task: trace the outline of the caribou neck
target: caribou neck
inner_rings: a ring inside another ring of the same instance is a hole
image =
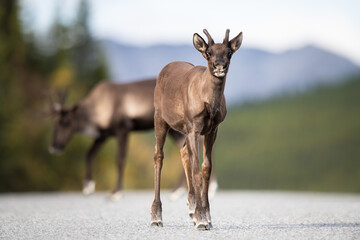
[[[91,112],[87,105],[83,102],[79,104],[78,107],[77,111],[75,113],[75,119],[77,122],[78,127],[78,131],[83,132],[87,135],[93,135],[95,134],[87,133],[89,130],[89,128],[95,128],[95,126],[91,118]]]
[[[226,79],[226,74],[223,78],[218,78],[212,75],[208,67],[207,67],[205,71],[203,73],[201,79],[201,90],[204,102],[208,104],[209,104],[211,111],[212,114],[216,114],[215,113],[219,108],[221,100],[224,95],[224,91]]]
[[[88,119],[88,111],[86,107],[83,103],[79,103],[77,106],[77,108],[74,114],[75,119],[80,123],[86,122]]]

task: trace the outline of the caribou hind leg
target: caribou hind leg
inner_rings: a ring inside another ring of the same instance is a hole
[[[170,196],[170,200],[175,201],[185,194],[187,190],[186,187],[188,177],[186,175],[186,169],[184,164],[184,160],[183,157],[185,156],[188,158],[186,147],[184,147],[185,141],[185,135],[172,129],[169,130],[169,135],[173,138],[176,144],[180,149],[181,158],[184,166],[184,170],[185,170],[182,174],[181,177],[178,182],[176,187],[172,192]]]
[[[192,220],[194,218],[195,206],[195,193],[194,188],[192,182],[192,174],[191,165],[188,152],[187,145],[185,144],[181,150],[180,149],[182,163],[184,168],[185,173],[188,186],[188,198],[187,202],[189,209],[189,216]]]
[[[186,181],[187,179],[185,173],[183,172],[176,186],[173,190],[169,198],[170,198],[171,201],[175,201],[177,200],[186,193],[187,189],[186,188]],[[183,148],[185,140],[185,136],[183,134],[172,129],[170,129],[169,132],[169,134],[173,139],[177,146],[181,149]],[[182,150],[180,150],[181,156],[182,158]]]
[[[180,179],[176,186],[169,197],[171,201],[177,201],[182,195],[186,193],[186,187],[189,186],[189,185],[187,181],[188,177],[186,175],[186,169],[184,164],[183,155],[186,154],[187,159],[188,157],[186,147],[184,147],[184,142],[185,138],[184,135],[171,129],[169,131],[169,135],[173,138],[177,145],[179,146],[185,172],[183,173],[182,174]],[[211,176],[210,179],[208,195],[209,195],[209,200],[212,200],[215,196],[218,186],[217,180],[214,172],[214,168],[212,168]],[[203,145],[204,136],[200,136],[199,139],[199,146]],[[190,176],[191,178],[191,173]]]
[[[199,168],[198,149],[198,142],[199,134],[193,131],[191,131],[187,136],[186,143],[191,164],[191,170],[192,184],[194,189],[195,195],[195,210],[193,219],[197,230],[209,230],[210,228],[208,221],[207,221],[205,209],[202,204],[201,189],[202,175]]]

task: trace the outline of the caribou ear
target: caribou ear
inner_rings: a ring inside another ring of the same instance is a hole
[[[200,52],[202,53],[202,55],[206,58],[205,50],[206,51],[208,47],[208,46],[204,40],[199,34],[195,33],[193,36],[193,44],[196,49]]]
[[[43,94],[47,97],[48,101],[47,100],[49,109],[48,113],[49,115],[53,115],[59,113],[61,111],[62,107],[59,103],[56,103],[53,99],[53,98],[52,94],[50,90],[45,90]]]
[[[233,52],[237,51],[240,47],[242,43],[243,35],[241,31],[239,34],[230,41],[230,47]]]

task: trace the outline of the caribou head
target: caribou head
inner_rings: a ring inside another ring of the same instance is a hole
[[[204,28],[204,32],[208,39],[208,45],[205,41],[199,34],[195,33],[193,36],[193,42],[194,46],[202,55],[206,59],[208,63],[208,67],[210,71],[215,77],[220,78],[225,77],[229,68],[230,60],[233,54],[240,48],[242,41],[242,32],[240,33],[229,42],[229,34],[230,30],[227,28],[225,36],[223,43],[215,43],[208,31]]]
[[[55,103],[51,95],[49,95],[50,111],[51,116],[53,116],[54,120],[54,126],[53,137],[52,142],[49,148],[49,152],[53,154],[59,154],[63,152],[66,145],[72,137],[79,129],[78,119],[77,115],[78,109],[78,105],[70,107],[65,107],[65,102],[67,94],[67,90],[66,92],[59,92],[60,103]]]

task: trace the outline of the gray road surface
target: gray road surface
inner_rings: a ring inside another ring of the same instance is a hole
[[[187,215],[186,196],[175,202],[168,201],[169,192],[162,191],[164,228],[149,228],[150,216],[150,208],[153,198],[153,191],[127,191],[119,202],[109,202],[107,193],[97,193],[86,198],[79,193],[42,193],[20,194],[0,194],[0,239],[158,239],[303,239],[360,239],[360,195],[323,194],[317,193],[270,192],[252,191],[220,191],[211,203],[212,211],[213,229],[209,231],[196,231]]]

